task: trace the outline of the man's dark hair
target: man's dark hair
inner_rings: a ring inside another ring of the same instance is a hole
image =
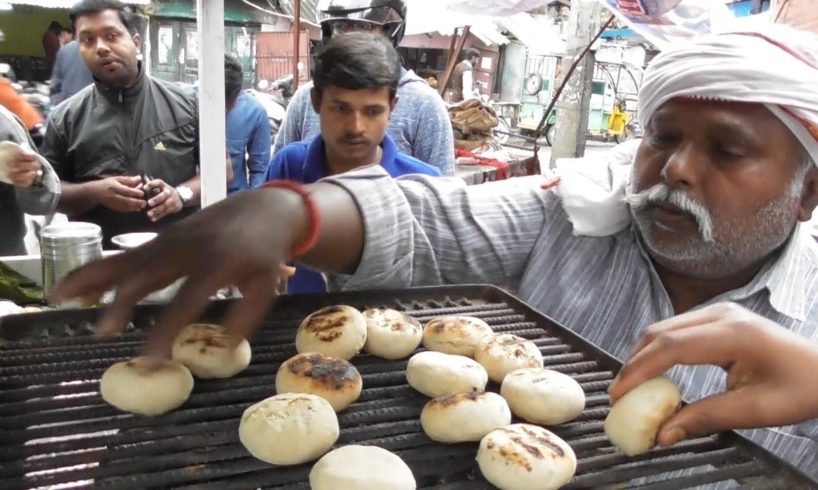
[[[401,73],[401,58],[388,38],[380,34],[369,32],[350,32],[333,37],[323,46],[314,59],[312,74],[315,89],[320,96],[326,87],[333,86],[349,90],[374,89],[389,86],[391,99],[396,95]]]
[[[135,16],[132,10],[120,1],[116,0],[81,0],[72,7],[69,12],[69,17],[75,27],[78,18],[101,12],[107,10],[112,10],[117,11],[121,22],[128,32],[132,35],[136,33]]]
[[[468,48],[464,51],[463,60],[472,60],[473,58],[477,58],[482,57],[481,53],[475,48]]]
[[[47,29],[51,31],[57,32],[59,33],[63,28],[63,27],[60,23],[56,21],[52,21]]]
[[[242,88],[243,80],[242,68],[239,62],[233,57],[229,55],[225,55],[225,89],[226,103],[230,103],[236,100]]]

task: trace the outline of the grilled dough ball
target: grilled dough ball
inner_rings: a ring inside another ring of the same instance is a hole
[[[452,443],[472,441],[479,441],[492,430],[506,426],[511,423],[511,413],[507,403],[500,395],[490,392],[451,395],[433,399],[424,406],[421,415],[421,423],[425,433],[433,440],[446,443]]]
[[[337,417],[328,401],[315,395],[287,393],[274,396],[252,405],[244,411],[239,428],[239,440],[251,454],[258,459],[271,464],[282,465],[295,465],[316,459],[330,449],[339,437],[339,426]]]
[[[479,318],[464,316],[444,316],[432,320],[425,325],[423,333],[423,344],[426,349],[451,354],[461,355],[472,357],[476,346],[482,340],[493,333],[491,327]]]
[[[353,307],[341,305],[325,307],[313,313],[304,319],[298,329],[295,344],[299,353],[312,352],[318,352],[327,356],[348,360],[358,353],[365,344],[367,332],[366,322],[362,314]]]
[[[484,477],[490,482],[502,490],[545,490],[556,489],[568,482],[576,471],[576,457],[570,446],[559,437],[547,430],[537,426],[526,424],[515,424],[492,431],[481,440],[477,456],[478,465]]]
[[[101,379],[100,392],[104,401],[121,410],[141,415],[152,416],[162,414],[181,406],[188,398],[195,383],[189,370],[179,362],[167,360],[151,360],[145,357],[138,357],[131,360],[117,363],[106,370]]]
[[[362,388],[362,379],[360,374],[354,366],[346,360],[328,357],[318,353],[306,353],[296,355],[283,363],[279,369],[276,378],[276,390],[277,394],[286,393],[309,393],[322,397],[328,401],[336,412],[342,411],[359,398]]]
[[[390,360],[401,359],[407,357],[413,353],[421,342],[423,332],[419,322],[414,318],[396,310],[375,308],[366,310],[363,313],[367,327],[367,336],[364,348],[370,354]]]
[[[551,425],[561,424],[572,420],[579,416],[584,409],[586,400],[584,392],[579,384],[573,378],[560,372],[541,368],[527,368],[514,371],[507,375],[503,381],[500,392],[507,402],[515,415],[534,424]]]
[[[190,324],[176,338],[172,347],[172,358],[181,362],[197,377],[202,379],[232,377],[247,368],[251,359],[251,350],[248,341],[243,338],[235,347],[231,349],[231,337],[227,335],[223,326],[209,324]]]
[[[404,461],[398,456],[384,449],[374,446],[348,445],[334,450],[322,457],[313,467],[309,476],[311,490],[339,490],[343,489],[368,490],[416,490],[416,484],[413,474]]]
[[[535,368],[543,366],[543,358],[538,348],[534,343],[516,335],[506,334],[497,334],[485,338],[475,347],[474,357],[487,371],[490,379],[500,384],[508,373],[518,369],[531,367]]]
[[[657,434],[662,425],[677,411],[681,403],[681,397],[678,387],[666,377],[662,376],[646,381],[623,396],[612,407],[604,423],[604,430],[610,441],[627,455],[632,456],[647,452],[655,446]]]
[[[462,393],[483,392],[489,378],[485,370],[478,362],[463,356],[446,354],[438,352],[427,351],[416,354],[409,360],[406,371],[407,382],[412,387],[425,395],[433,398]]]

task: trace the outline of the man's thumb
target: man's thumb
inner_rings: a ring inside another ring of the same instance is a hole
[[[732,391],[713,396],[685,406],[665,423],[658,434],[657,443],[661,446],[669,446],[677,443],[684,439],[696,437],[732,429],[752,427],[758,423],[753,418],[759,415],[748,409],[751,405],[746,402],[743,391]]]

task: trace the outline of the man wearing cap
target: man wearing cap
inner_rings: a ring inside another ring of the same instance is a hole
[[[132,254],[87,267],[62,286],[60,297],[95,295],[113,287],[128,289],[132,297],[117,304],[100,323],[100,328],[121,329],[135,299],[179,276],[191,276],[190,286],[153,333],[154,352],[161,353],[217,285],[242,281],[245,298],[229,315],[228,329],[249,335],[268,303],[269,285],[279,264],[297,250],[303,263],[331,273],[334,286],[345,289],[381,289],[456,283],[511,284],[525,302],[622,360],[645,333],[672,320],[681,328],[691,324],[713,325],[747,334],[758,322],[768,322],[818,344],[818,248],[800,224],[809,219],[818,202],[818,37],[781,26],[768,26],[755,31],[703,37],[659,54],[646,70],[639,103],[645,137],[632,152],[619,152],[622,162],[607,162],[605,177],[592,182],[607,191],[605,199],[593,200],[576,185],[562,186],[572,178],[567,173],[556,190],[543,190],[541,178],[526,178],[469,187],[453,180],[414,176],[391,180],[378,166],[330,177],[299,191],[264,189],[210,208],[171,234]],[[818,477],[818,414],[815,410],[784,422],[801,424],[747,431],[743,434],[814,477]],[[719,429],[752,427],[746,414],[768,411],[763,391],[748,404],[716,414],[710,412],[663,429],[663,445]],[[691,402],[718,394],[725,389],[725,372],[717,366],[675,366],[668,373]],[[730,378],[729,388],[746,389],[750,375]],[[175,266],[176,273],[153,279],[150,271]],[[702,310],[706,315],[678,316]],[[185,263],[176,262],[184,250]],[[230,216],[230,227],[220,225]]]

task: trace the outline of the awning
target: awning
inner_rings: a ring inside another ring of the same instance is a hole
[[[76,1],[68,0],[0,0],[0,7],[4,4],[9,5],[31,6],[36,7],[52,9],[63,9],[67,10],[73,7]],[[124,0],[123,3],[134,5],[150,5],[151,0]]]
[[[494,18],[495,23],[510,33],[526,47],[530,54],[543,55],[565,53],[565,42],[562,38],[559,27],[545,16],[535,16],[525,13],[519,13],[512,16]]]

